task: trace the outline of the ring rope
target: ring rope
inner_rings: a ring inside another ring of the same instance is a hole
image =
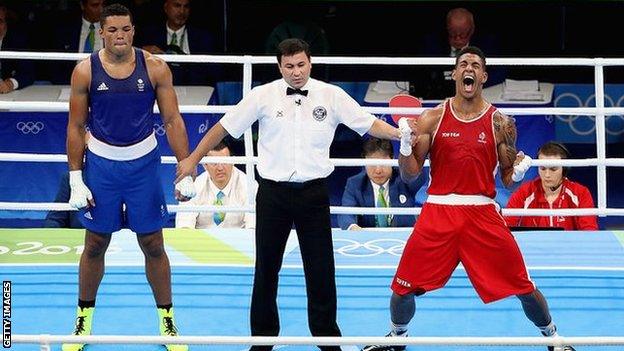
[[[451,65],[455,64],[455,59],[447,57],[356,57],[338,56],[326,57],[318,56],[313,59],[314,63],[327,64],[387,65]],[[612,58],[494,58],[488,58],[488,65],[529,66],[609,66],[624,66],[624,59]],[[168,55],[155,55],[169,62],[194,63],[227,63],[250,64],[275,64],[275,56],[229,55]],[[90,54],[80,53],[12,51],[0,51],[0,59],[62,60],[79,60],[87,58]]]
[[[624,115],[624,107],[604,107],[600,108],[596,107],[546,107],[542,108],[497,108],[502,112],[509,115],[518,116],[528,116],[543,117],[543,115],[559,115],[574,116],[578,115],[591,116],[602,114],[606,116],[617,115]],[[18,112],[69,112],[69,102],[23,101],[0,101],[0,110],[7,112],[11,111]],[[363,106],[363,109],[370,113],[381,115],[386,114],[394,114],[417,115],[430,108],[385,107]],[[230,110],[235,106],[229,105],[180,105],[179,109],[181,113],[210,113],[223,114]],[[159,113],[158,107],[154,105],[154,112]]]
[[[12,336],[12,343],[36,344],[80,343],[91,344],[179,344],[210,345],[363,345],[432,345],[493,346],[562,346],[567,345],[606,346],[617,346],[624,345],[624,337],[609,336],[591,337],[445,337],[308,337],[286,336],[281,337],[249,336],[244,337],[230,336],[180,336],[174,337],[154,336],[94,335],[86,336],[64,335],[28,335],[18,334]]]
[[[559,166],[568,167],[585,167],[603,165],[614,167],[624,167],[624,158],[609,158],[602,160],[595,158],[588,158],[586,159],[533,159],[531,162],[531,167],[555,167]],[[63,154],[39,154],[17,153],[0,153],[0,161],[13,162],[46,162],[67,163],[67,155]],[[374,166],[391,166],[398,167],[398,160],[394,159],[371,159],[349,158],[333,158],[329,160],[334,166],[339,167]],[[242,156],[205,156],[200,161],[200,163],[244,164],[250,162],[257,165],[258,160],[257,156],[250,157]],[[173,156],[162,156],[160,161],[164,164],[177,164],[177,159]],[[425,160],[424,167],[429,167],[429,160]]]
[[[624,209],[616,208],[608,208],[604,209],[594,208],[554,209],[511,209],[503,208],[501,210],[503,215],[512,216],[550,216],[554,215],[563,216],[578,216],[585,215],[608,216],[624,216]],[[382,208],[378,207],[359,207],[337,206],[330,206],[330,212],[334,214],[347,214],[370,215],[376,214],[397,215],[420,215],[422,208],[418,207],[386,207]],[[43,203],[29,202],[0,202],[0,210],[23,211],[77,211],[67,203],[63,203],[47,202]],[[172,213],[183,212],[218,212],[255,213],[255,206],[225,206],[203,205],[167,205],[168,211]]]

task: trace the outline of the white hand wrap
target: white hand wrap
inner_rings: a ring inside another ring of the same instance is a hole
[[[81,170],[76,170],[74,171],[70,171],[69,175],[70,195],[69,204],[73,207],[78,209],[85,208],[93,198],[92,194],[88,187],[84,184]]]
[[[404,156],[410,156],[412,153],[412,130],[409,126],[406,118],[402,118],[398,120],[398,125],[400,133],[400,153]]]
[[[177,190],[180,194],[181,195],[187,198],[192,198],[196,195],[196,191],[193,180],[191,176],[187,176],[183,178],[176,184],[175,185],[175,190]]]
[[[524,157],[520,163],[514,167],[512,176],[512,180],[515,182],[519,182],[523,180],[525,174],[531,166],[532,160],[531,156],[525,155],[524,156]]]

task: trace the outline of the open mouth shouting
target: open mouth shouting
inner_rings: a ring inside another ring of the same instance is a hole
[[[462,82],[464,91],[469,92],[470,92],[474,91],[475,87],[475,80],[474,76],[470,75],[467,75],[463,77]]]

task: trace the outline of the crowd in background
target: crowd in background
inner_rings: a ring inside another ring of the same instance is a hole
[[[248,0],[226,1],[196,1],[190,3],[188,26],[201,33],[202,40],[196,40],[195,34],[189,33],[190,52],[222,54],[263,54],[271,51],[274,44],[287,33],[298,35],[309,42],[315,55],[418,56],[438,55],[431,44],[445,35],[446,12],[453,7],[466,7],[474,14],[476,24],[475,37],[496,44],[496,51],[488,53],[490,57],[621,57],[624,49],[602,38],[617,30],[617,24],[624,11],[622,2],[600,2],[588,4],[580,2],[543,2],[528,4],[524,2],[484,3],[397,1],[364,2],[340,1],[254,1]],[[63,0],[29,1],[5,0],[10,10],[9,22],[12,31],[27,39],[25,47],[37,51],[65,51],[76,52],[80,45],[70,34],[80,25],[81,3],[85,9],[104,0]],[[381,72],[375,67],[328,67],[315,70],[318,77],[333,81],[365,81],[389,79],[401,80],[408,74],[414,76],[420,74],[405,68],[388,68]],[[152,29],[164,23],[166,17],[162,0],[118,0],[136,13],[137,46],[155,45],[145,40],[153,33]],[[556,82],[591,82],[594,73],[589,69],[585,70],[525,68],[515,68],[510,73],[514,77]],[[54,82],[57,71],[40,61],[36,63],[36,80]],[[241,75],[239,67],[227,66],[219,79],[239,81]],[[268,68],[258,70],[259,77],[269,79],[276,78],[275,72]],[[611,69],[606,77],[607,81],[617,81],[623,73],[618,69]],[[583,39],[594,36],[596,40]],[[201,46],[194,50],[193,45]]]

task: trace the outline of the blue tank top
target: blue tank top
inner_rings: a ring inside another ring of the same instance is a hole
[[[108,75],[104,69],[97,52],[93,53],[90,57],[91,67],[91,82],[89,92],[89,101],[90,115],[88,125],[93,136],[99,140],[111,145],[122,146],[132,145],[143,140],[153,132],[154,119],[153,114],[153,108],[155,100],[155,93],[148,75],[143,51],[134,47],[136,64],[133,74],[123,79],[117,79]]]

